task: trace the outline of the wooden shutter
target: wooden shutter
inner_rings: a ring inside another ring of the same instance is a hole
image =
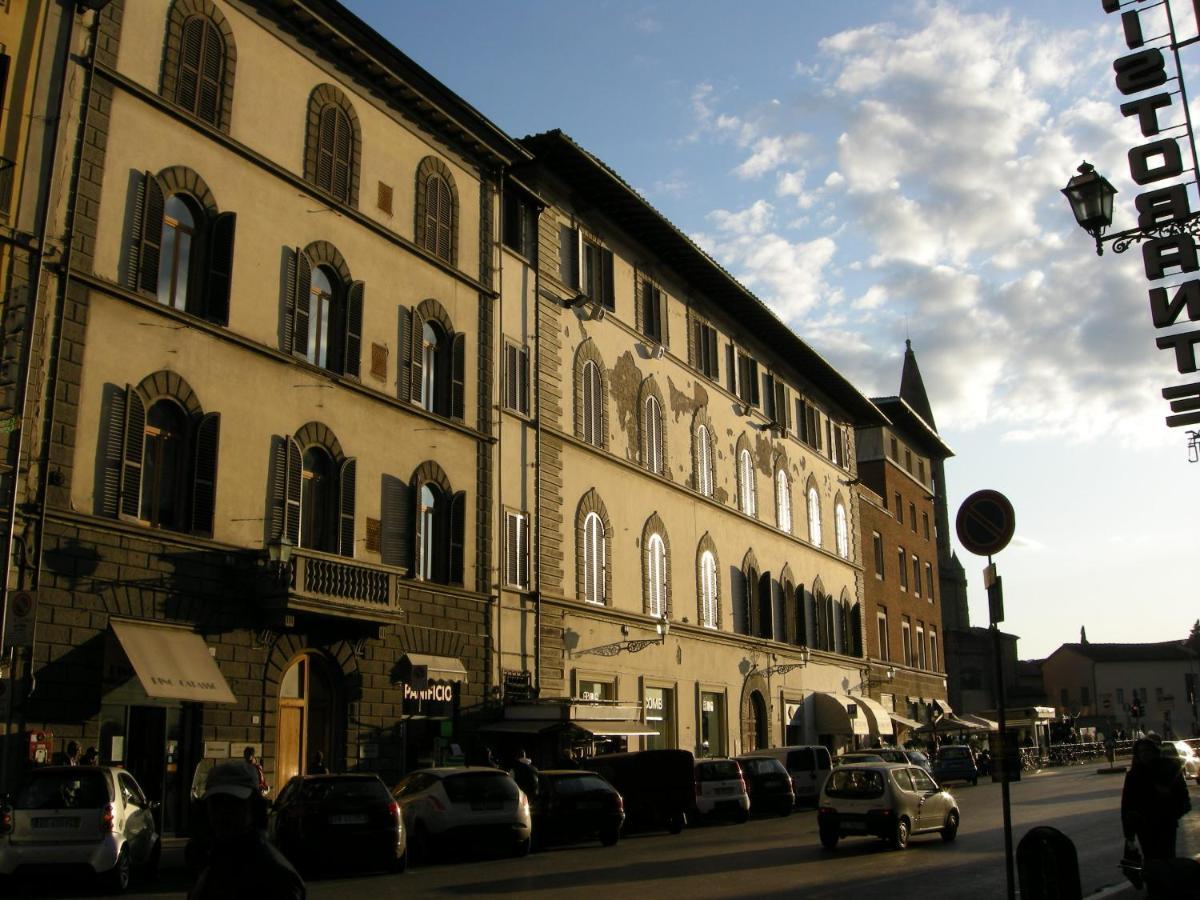
[[[530,355],[527,347],[522,347],[518,352],[519,384],[519,410],[524,414],[528,415],[530,411],[531,400],[530,395]]]
[[[733,344],[727,344],[726,351],[727,388],[731,394],[737,395],[738,371],[738,367],[736,364],[736,352]]]
[[[211,537],[214,532],[215,490],[219,441],[220,413],[208,413],[201,418],[196,430],[191,511],[192,515],[191,528],[192,533]]]
[[[442,177],[436,177],[438,200],[438,206],[436,228],[436,255],[449,262],[452,256],[453,202],[448,183]]]
[[[334,158],[337,134],[337,116],[338,110],[333,105],[326,105],[319,114],[316,178],[316,185],[332,194],[333,184]]]
[[[135,290],[141,290],[157,296],[161,241],[165,200],[162,188],[156,177],[147,170],[142,177],[131,234],[132,242],[130,276],[130,286]]]
[[[227,326],[230,300],[234,241],[236,225],[236,213],[226,212],[218,215],[212,219],[209,230],[207,275],[201,315],[218,324]]]
[[[176,103],[191,112],[199,114],[198,100],[205,41],[206,20],[200,16],[193,16],[184,23],[182,31],[176,87]]]
[[[363,310],[365,295],[365,284],[361,281],[353,281],[350,286],[347,295],[343,369],[344,374],[355,378],[359,377],[363,323]]]
[[[311,263],[303,249],[297,248],[294,252],[294,274],[292,278],[292,295],[290,301],[291,341],[289,349],[294,353],[306,357],[308,353],[309,322],[310,316],[309,309],[311,290]]]
[[[453,335],[451,342],[451,403],[450,416],[459,420],[464,420],[465,394],[465,334],[460,332]]]
[[[776,378],[773,382],[773,407],[774,421],[782,428],[786,431],[789,417],[787,390],[787,386]]]
[[[334,129],[332,171],[330,191],[338,201],[349,204],[351,197],[353,139],[352,129],[348,117],[341,109],[333,108]]]
[[[286,439],[286,453],[284,509],[283,519],[286,538],[295,545],[300,544],[300,530],[303,464],[301,450],[297,441],[289,435]]]
[[[215,126],[219,125],[222,73],[224,65],[224,46],[215,26],[210,20],[204,18],[204,41],[200,59],[198,99],[196,109],[197,115],[205,121]]]
[[[518,550],[517,567],[518,583],[523,587],[529,588],[529,554],[530,520],[528,514],[521,514],[518,519]]]
[[[392,476],[384,475],[382,484],[383,494],[381,500],[381,561],[387,565],[409,568],[413,561],[413,533],[415,513],[415,493],[408,484]]]
[[[560,279],[567,286],[577,291],[580,289],[580,262],[579,231],[563,224],[560,228]]]
[[[422,405],[422,384],[424,375],[423,368],[423,337],[424,319],[415,308],[411,315],[411,326],[409,331],[410,343],[410,399],[414,404]]]
[[[104,515],[115,518],[120,514],[121,479],[125,439],[125,416],[128,387],[122,388],[116,385],[108,384],[104,389],[109,402],[108,414],[104,434],[103,471],[100,493],[100,512]]]
[[[795,589],[793,597],[786,599],[792,604],[795,611],[795,626],[794,643],[799,646],[805,646],[808,642],[806,621],[805,590],[803,585],[798,585]]]
[[[611,311],[615,309],[614,260],[613,251],[606,249],[600,249],[600,256],[602,285],[600,290],[603,306]]]
[[[402,401],[408,401],[410,397],[410,387],[412,356],[412,342],[410,334],[412,319],[411,311],[405,307],[399,307],[398,322],[397,343],[399,350],[399,362],[397,368],[397,396]]]
[[[125,395],[124,438],[122,456],[120,516],[139,519],[142,466],[145,434],[145,406],[140,396],[133,387],[127,385]]]
[[[764,572],[760,578],[758,592],[759,624],[759,636],[768,639],[774,639],[773,610],[773,599],[770,572]]]
[[[276,435],[271,438],[268,475],[267,515],[264,544],[285,535],[286,492],[287,478],[287,438]]]
[[[450,584],[464,584],[464,539],[466,512],[466,495],[464,491],[458,491],[450,498],[449,523],[449,539],[448,580]]]
[[[355,554],[355,510],[356,488],[356,459],[350,458],[342,463],[339,475],[339,552],[341,556],[353,558]]]

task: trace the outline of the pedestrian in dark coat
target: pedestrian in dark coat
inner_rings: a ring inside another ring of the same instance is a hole
[[[1138,739],[1133,747],[1133,761],[1125,779],[1121,804],[1121,816],[1127,855],[1136,850],[1135,837],[1144,860],[1175,859],[1178,820],[1191,809],[1187,786],[1178,759],[1164,756],[1155,742],[1149,739]]]
[[[537,799],[539,792],[538,770],[527,756],[524,749],[520,749],[511,771],[514,780],[532,803]]]

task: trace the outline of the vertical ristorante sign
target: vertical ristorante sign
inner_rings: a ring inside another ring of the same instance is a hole
[[[1196,242],[1200,229],[1200,210],[1193,210],[1188,184],[1195,183],[1199,170],[1179,51],[1199,38],[1178,42],[1170,0],[1100,0],[1105,13],[1120,13],[1126,46],[1132,52],[1113,61],[1116,88],[1128,100],[1119,107],[1125,117],[1136,118],[1146,142],[1128,150],[1129,175],[1137,185],[1148,188],[1136,196],[1137,229],[1114,236],[1114,250],[1121,252],[1134,242],[1141,242],[1145,277],[1154,284],[1148,295],[1152,322],[1157,330],[1175,327],[1186,311],[1187,321],[1200,322],[1200,278],[1186,276],[1200,269]],[[1166,417],[1168,427],[1200,424],[1200,381],[1163,388],[1162,393],[1174,414]],[[1200,344],[1200,328],[1162,334],[1155,339],[1158,348],[1172,351],[1178,373],[1193,376],[1198,370],[1197,349]],[[1200,23],[1200,0],[1192,0],[1193,11]],[[1159,30],[1158,18],[1165,17],[1166,34]],[[1171,55],[1170,72],[1165,51]]]

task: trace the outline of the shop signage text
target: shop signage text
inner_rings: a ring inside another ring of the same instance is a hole
[[[421,690],[414,690],[407,682],[404,686],[404,700],[409,701],[422,701],[451,702],[453,698],[453,684],[430,684]]]

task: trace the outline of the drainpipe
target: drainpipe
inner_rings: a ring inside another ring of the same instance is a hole
[[[535,349],[533,369],[534,395],[532,406],[535,428],[535,482],[533,519],[536,523],[534,539],[534,629],[534,698],[540,698],[541,693],[542,555],[542,448],[543,434],[540,399],[541,391],[541,368],[542,352],[540,319],[541,289],[540,258],[540,217],[545,207],[539,203],[535,205],[533,229],[532,263],[534,268],[533,311],[535,321],[534,338]]]
[[[504,410],[502,385],[500,391],[494,394],[497,426],[496,440],[495,499],[495,535],[499,536],[502,548],[497,569],[498,575],[495,588],[494,619],[490,611],[494,605],[489,603],[488,646],[492,646],[492,635],[494,630],[494,653],[489,648],[486,669],[490,678],[495,667],[496,685],[501,686],[503,617],[502,611],[505,556],[503,543],[507,538],[504,526],[502,456],[503,452]],[[506,167],[502,165],[495,169],[498,189],[492,201],[494,206],[499,201],[497,224],[492,233],[501,236],[499,240],[490,235],[489,239],[497,256],[496,274],[497,292],[496,335],[491,337],[493,341],[493,372],[504,373],[503,313],[504,305],[503,271],[504,253],[502,240],[503,226],[503,195]],[[500,355],[494,353],[497,342],[500,346]],[[500,379],[493,377],[493,384]],[[493,539],[493,547],[498,543]],[[485,708],[488,700],[485,696]],[[493,398],[489,397],[489,405]]]

